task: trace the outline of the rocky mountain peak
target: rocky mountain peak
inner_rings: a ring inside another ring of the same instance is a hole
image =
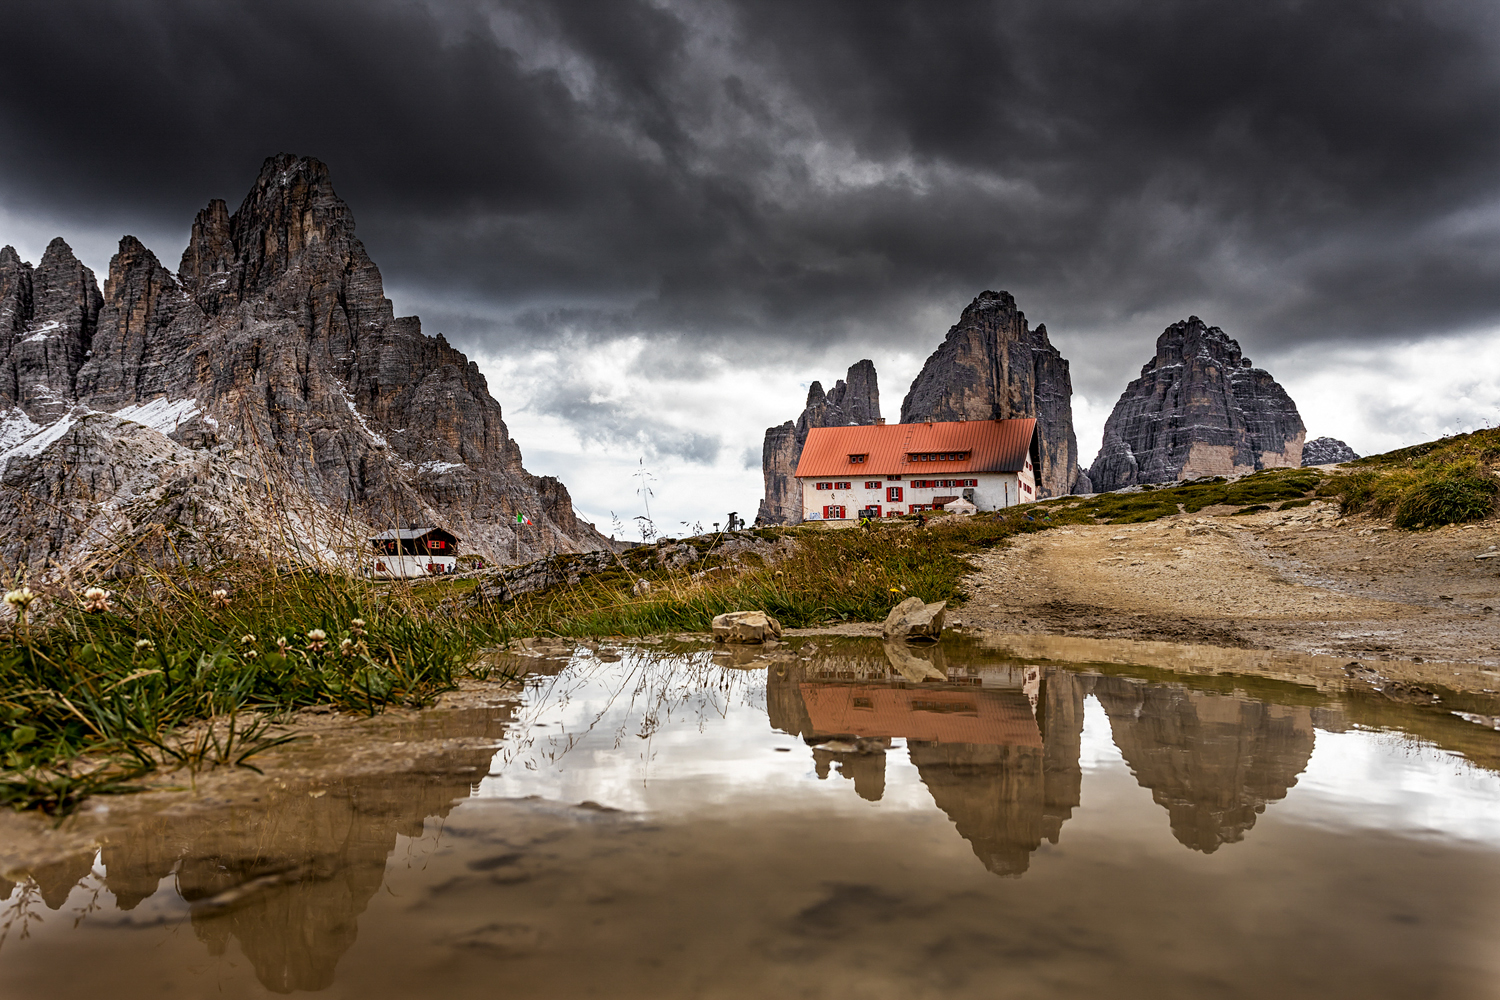
[[[1324,436],[1306,442],[1303,448],[1301,464],[1305,467],[1354,461],[1360,457],[1348,444],[1339,439]]]
[[[1072,492],[1079,480],[1078,453],[1071,412],[1071,379],[1067,362],[1049,342],[1044,325],[1032,330],[1010,292],[984,290],[969,304],[913,382],[901,408],[901,422],[977,420],[1037,417],[1042,459],[1037,478],[1043,496]]]
[[[32,302],[33,266],[22,260],[14,248],[8,245],[0,249],[0,359],[7,357],[14,343],[18,340],[33,311]],[[0,377],[0,405],[14,400],[14,386],[6,379]]]
[[[229,214],[224,199],[213,199],[195,217],[188,246],[184,251],[179,265],[178,279],[189,294],[193,295],[205,312],[211,315],[217,313],[230,283],[236,256],[230,232]],[[237,282],[232,294],[238,296]]]
[[[1128,385],[1106,423],[1103,444],[1088,474],[1096,490],[1107,491],[1141,483],[1167,482],[1208,475],[1244,474],[1266,468],[1299,466],[1306,429],[1288,393],[1265,371],[1254,367],[1233,337],[1193,315],[1186,320],[1168,326],[1158,338],[1154,356],[1141,368],[1141,376]]]
[[[804,445],[811,429],[820,427],[873,424],[881,420],[877,372],[871,360],[865,359],[849,368],[845,379],[838,380],[832,389],[825,392],[820,381],[813,381],[809,387],[806,405],[798,419],[767,429],[763,444],[763,475],[765,491],[757,517],[760,523],[795,523],[801,520],[801,497],[794,475]]]
[[[122,238],[101,297],[92,276],[57,240],[34,273],[0,258],[0,307],[23,315],[22,337],[0,359],[0,396],[9,391],[30,415],[20,430],[92,412],[115,420],[93,420],[74,446],[97,451],[127,422],[136,437],[157,435],[174,463],[217,463],[226,454],[254,471],[193,472],[192,483],[229,483],[202,509],[241,509],[236,477],[298,497],[300,525],[322,516],[358,535],[365,524],[435,523],[455,531],[470,551],[501,562],[608,544],[591,526],[577,519],[562,483],[529,474],[477,367],[442,338],[424,335],[417,317],[396,318],[379,272],[355,234],[352,213],[334,192],[326,166],[314,159],[283,154],[266,160],[247,196],[232,215],[220,199],[198,212],[176,278],[135,237]],[[55,492],[70,459],[52,454],[43,443],[41,453],[0,459],[13,500],[31,487]],[[0,543],[0,557],[52,558],[86,539],[38,525],[42,535],[18,531],[12,543]],[[168,488],[143,481],[131,489],[140,497]],[[41,407],[44,389],[56,407]]]
[[[66,412],[74,394],[77,374],[85,360],[93,339],[101,298],[93,272],[79,261],[65,240],[56,237],[48,246],[36,269],[21,261],[12,248],[0,257],[0,406],[17,405],[29,420],[51,420]]]

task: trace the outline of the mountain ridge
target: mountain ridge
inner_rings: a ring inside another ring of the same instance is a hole
[[[312,158],[281,154],[268,158],[238,210],[216,198],[197,214],[176,275],[137,239],[126,235],[112,259],[103,292],[61,239],[54,240],[39,267],[31,270],[10,247],[0,250],[0,443],[0,494],[0,518],[20,516],[6,505],[33,509],[0,547],[5,562],[59,559],[78,532],[36,513],[37,489],[50,475],[37,465],[67,460],[43,437],[61,421],[97,413],[150,416],[145,427],[235,476],[296,492],[307,517],[348,520],[353,537],[369,527],[421,521],[443,524],[464,539],[466,549],[500,562],[607,547],[609,541],[577,517],[562,482],[530,474],[478,367],[442,337],[423,335],[418,317],[396,317],[379,271],[356,236],[352,211],[334,192],[326,165]],[[204,471],[196,482],[208,507],[234,502],[207,486],[223,478]],[[50,479],[48,501],[73,500],[66,480]],[[172,478],[164,471],[141,490],[161,492]],[[208,539],[194,549],[208,556]]]

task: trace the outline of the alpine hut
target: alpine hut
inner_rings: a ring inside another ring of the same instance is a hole
[[[911,514],[938,509],[969,510],[964,501],[975,510],[991,510],[1038,500],[1035,470],[1040,461],[1036,418],[868,425],[816,428],[809,432],[795,475],[801,486],[803,520],[838,520]]]
[[[372,575],[383,578],[407,579],[455,572],[459,538],[447,531],[436,526],[414,526],[392,529],[373,536],[369,541],[377,552]]]

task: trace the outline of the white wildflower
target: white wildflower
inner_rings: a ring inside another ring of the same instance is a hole
[[[6,592],[4,599],[5,603],[15,609],[18,614],[24,614],[26,610],[35,599],[37,595],[24,585],[19,588]]]

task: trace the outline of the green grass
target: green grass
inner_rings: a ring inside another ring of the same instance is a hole
[[[1345,464],[1351,471],[1333,475],[1318,490],[1319,495],[1337,499],[1342,514],[1363,514],[1389,518],[1395,526],[1412,530],[1488,519],[1500,512],[1500,480],[1495,473],[1500,464],[1500,430],[1487,429],[1361,459]]]
[[[1324,477],[1316,470],[1295,468],[1265,470],[1230,482],[1222,477],[1204,478],[1171,485],[1157,485],[1136,493],[1110,493],[1082,499],[1066,498],[1042,501],[1041,505],[1075,520],[1101,520],[1111,524],[1145,523],[1180,513],[1197,513],[1209,507],[1222,505],[1268,509],[1270,504],[1280,501],[1311,501],[1310,495]]]
[[[318,704],[371,716],[393,705],[421,705],[453,686],[481,643],[495,640],[487,622],[462,622],[432,612],[402,587],[381,588],[360,580],[309,573],[284,574],[245,568],[207,580],[157,577],[135,581],[111,596],[108,610],[85,610],[82,601],[61,591],[44,594],[26,621],[0,634],[0,803],[63,812],[89,794],[118,789],[123,782],[162,767],[252,764],[254,755],[280,742],[272,724],[289,710]]]

